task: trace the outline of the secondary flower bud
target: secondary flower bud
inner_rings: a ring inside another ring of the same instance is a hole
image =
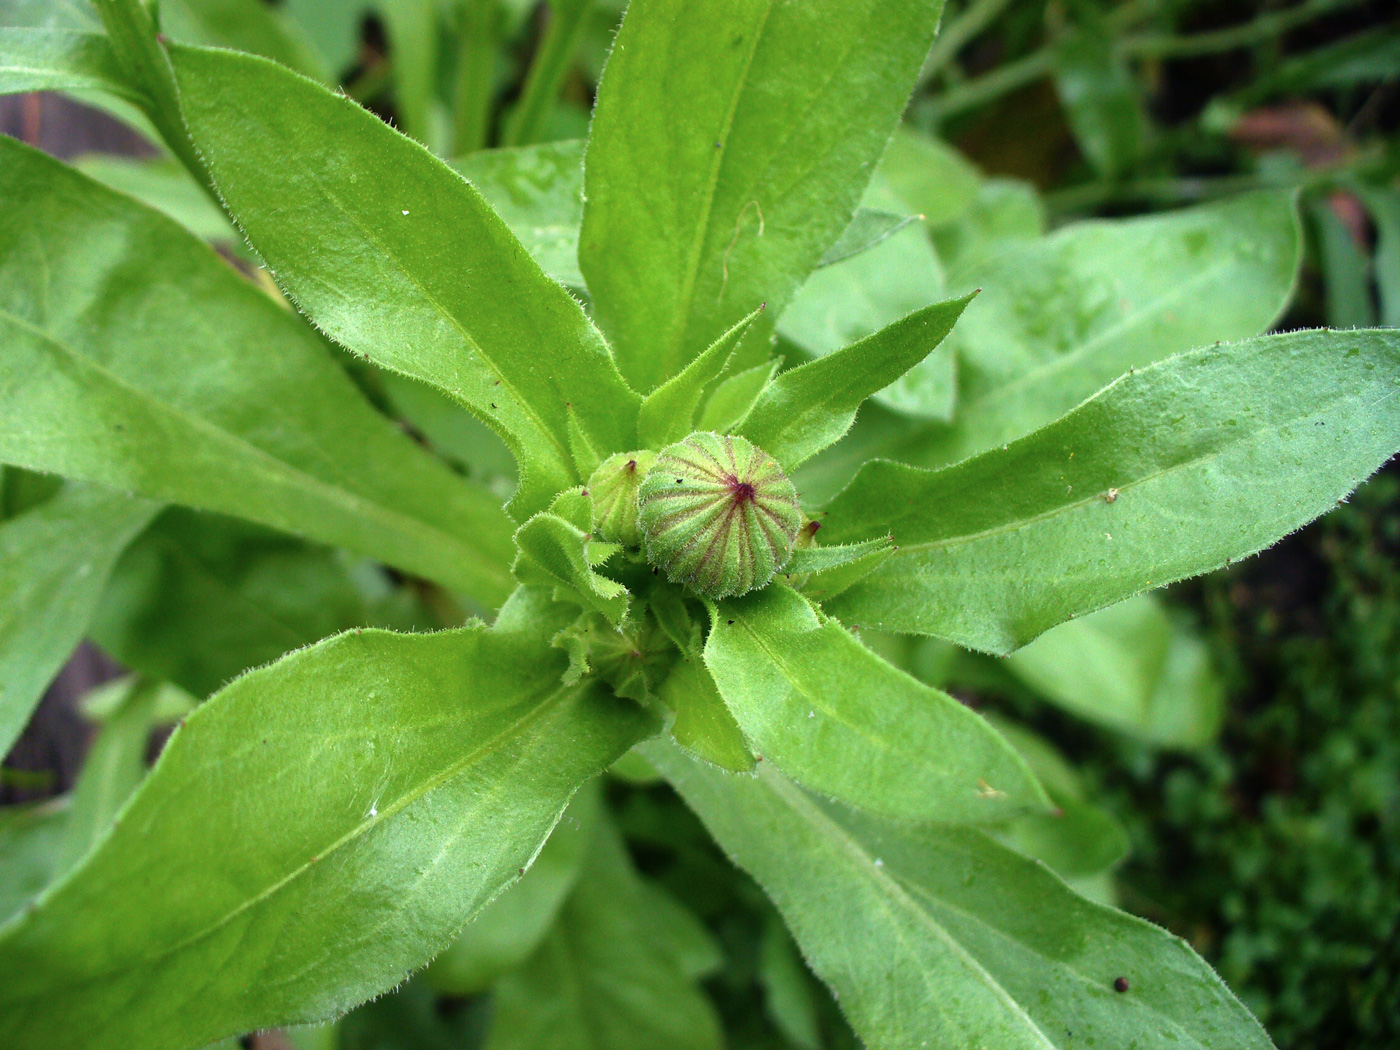
[[[701,596],[714,599],[743,594],[768,583],[789,557],[803,520],[795,489],[775,459],[742,438],[697,432],[662,450],[643,480],[638,495],[638,522],[648,562],[665,572],[670,581],[686,585]]]
[[[615,454],[603,461],[595,470],[588,481],[587,488],[591,500],[594,531],[600,538],[623,544],[628,547],[639,547],[641,542],[637,529],[638,490],[643,478],[656,459],[656,453],[648,449]]]

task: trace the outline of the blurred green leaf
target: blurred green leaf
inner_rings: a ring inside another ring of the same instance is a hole
[[[94,90],[106,92],[139,104],[145,99],[143,93],[131,83],[114,55],[106,38],[97,33],[64,29],[34,28],[0,28],[0,95],[49,90]]]
[[[325,60],[292,19],[286,17],[281,7],[258,0],[159,0],[161,32],[172,40],[190,44],[228,48],[263,56],[316,80],[327,82],[332,80]]]
[[[952,147],[903,125],[896,130],[887,147],[879,168],[879,174],[890,191],[907,207],[917,212],[929,228],[936,228],[959,218],[975,203],[983,178],[970,161]]]
[[[1376,311],[1371,292],[1369,261],[1356,241],[1351,230],[1325,198],[1312,198],[1307,201],[1306,211],[1314,231],[1319,265],[1322,272],[1325,294],[1327,325],[1336,328],[1370,327],[1376,324]]]
[[[946,297],[944,273],[922,225],[914,224],[897,232],[869,250],[813,272],[779,320],[778,332],[812,355],[828,355],[891,326],[900,319]],[[889,407],[918,416],[944,420],[951,417],[956,393],[952,351],[938,350],[876,392],[877,400]],[[887,190],[877,182],[866,202],[890,202]]]
[[[154,503],[94,487],[70,485],[46,502],[0,524],[0,755],[7,753],[24,728],[43,693],[84,636],[113,567],[125,546],[144,528],[160,508]]]
[[[1102,177],[1111,179],[1123,176],[1135,166],[1143,151],[1147,120],[1138,96],[1138,85],[1121,57],[1117,54],[1108,28],[1099,19],[1081,23],[1061,36],[1054,46],[1054,78],[1059,97],[1080,150]]]
[[[1173,622],[1159,602],[1149,595],[1141,595],[1056,627],[1009,657],[1004,666],[1051,702],[1079,716],[1162,746],[1194,747],[1209,743],[1218,734],[1224,713],[1224,687],[1209,658],[1205,643],[1193,632]]]
[[[0,318],[8,352],[0,385],[0,459],[242,517],[349,548],[463,590],[484,605],[495,605],[508,593],[509,521],[491,494],[456,477],[399,432],[361,397],[315,335],[174,222],[11,140],[0,140],[0,195],[9,205],[0,213]]]
[[[76,159],[74,166],[84,174],[116,191],[135,198],[144,204],[166,214],[201,239],[237,247],[241,245],[241,238],[226,216],[184,168],[172,158],[137,158],[100,154],[90,154]]]
[[[59,872],[58,860],[68,829],[69,801],[66,797],[28,805],[0,807],[0,921],[7,919],[41,892]]]
[[[703,657],[726,703],[754,750],[800,783],[873,811],[905,819],[956,822],[993,822],[1030,809],[1049,807],[1046,799],[1022,760],[981,718],[949,696],[920,683],[864,647],[845,626],[816,612],[806,599],[779,583],[762,591],[719,603]]]
[[[350,627],[366,625],[367,609],[345,566],[334,552],[244,522],[172,508],[168,510],[122,555],[91,625],[92,638],[127,667],[177,683],[197,697],[205,697],[243,672]]]
[[[281,284],[313,321],[333,338],[382,365],[434,384],[462,402],[508,441],[521,464],[521,483],[513,504],[521,519],[547,507],[554,494],[582,480],[570,454],[568,406],[603,454],[634,448],[637,397],[626,388],[604,342],[575,299],[545,275],[477,192],[438,160],[353,103],[254,56],[174,47],[188,125],[232,214]]]
[[[812,967],[833,989],[846,1016],[869,1050],[904,1050],[915,1045],[1043,1049],[1081,1046],[1085,1037],[1144,1048],[1213,1050],[1221,1046],[1271,1050],[1263,1029],[1184,942],[1137,918],[1083,901],[1046,869],[971,829],[887,823],[812,797],[765,762],[756,777],[728,777],[657,741],[644,748],[733,860],[757,879],[775,901]],[[1131,982],[1128,993],[1113,991],[1119,976]]]
[[[186,719],[111,833],[75,872],[0,934],[0,1038],[14,1050],[46,1049],[69,1042],[75,1017],[85,1018],[84,1042],[92,1050],[192,1048],[226,1035],[280,1024],[319,1021],[389,989],[447,945],[468,918],[518,876],[553,827],[573,791],[651,729],[649,718],[589,685],[561,686],[564,656],[547,643],[558,616],[536,596],[522,592],[503,609],[497,624],[423,636],[364,631],[339,636],[240,678]]]
[[[600,86],[586,157],[586,198],[579,258],[600,322],[614,340],[622,372],[644,393],[658,385],[764,301],[774,319],[850,222],[872,171],[899,117],[936,29],[942,0],[853,0],[837,5],[781,4],[766,0],[638,0],[629,6]]]
[[[485,1047],[491,1050],[718,1050],[723,1045],[718,1016],[673,954],[652,940],[648,914],[656,899],[630,866],[620,834],[603,819],[597,825],[576,884],[555,928],[534,955],[496,987],[493,1025]]]
[[[831,613],[851,622],[893,631],[931,634],[989,652],[1008,653],[1058,623],[1255,552],[1330,509],[1400,448],[1400,335],[1392,330],[1343,332],[1307,331],[1255,339],[1179,355],[1122,378],[1050,426],[1008,445],[938,471],[926,471],[887,462],[870,463],[831,505],[824,520],[834,543],[891,533],[899,550],[877,569],[828,604]]]

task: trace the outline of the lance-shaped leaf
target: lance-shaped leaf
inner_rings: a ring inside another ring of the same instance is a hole
[[[489,491],[460,479],[375,412],[312,332],[176,223],[11,140],[0,141],[0,333],[6,352],[0,367],[0,460],[250,519],[363,553],[463,590],[485,605],[495,605],[509,593],[510,522]]]
[[[646,448],[658,448],[675,442],[692,432],[695,414],[705,389],[722,375],[743,337],[764,308],[763,304],[740,321],[683,369],[645,397],[640,408],[638,426],[640,443]]]
[[[174,1050],[257,1028],[324,1019],[390,988],[444,947],[464,923],[529,864],[575,789],[648,731],[645,715],[589,685],[562,686],[563,654],[549,647],[545,631],[559,620],[537,594],[521,592],[489,631],[479,625],[428,636],[369,631],[341,635],[239,679],[192,714],[172,737],[155,768],[86,862],[0,931],[0,1042],[15,1050],[73,1045],[76,1031],[91,1050],[133,1046]]]
[[[1090,1045],[1136,1047],[1142,1050],[1272,1050],[1262,1027],[1183,941],[1142,920],[1084,900],[1042,866],[998,845],[975,829],[890,824],[817,800],[764,763],[757,777],[728,777],[657,741],[643,750],[678,790],[730,856],[761,883],[778,906],[812,968],[832,987],[847,1018],[870,1050],[906,1050],[910,1047],[995,1047],[999,1050],[1070,1050]]]
[[[954,289],[983,289],[948,340],[959,361],[957,412],[952,427],[931,432],[890,453],[896,458],[929,466],[951,462],[1022,436],[1054,420],[1123,372],[1214,341],[1249,338],[1266,331],[1290,298],[1301,257],[1301,233],[1289,194],[1260,193],[1175,212],[1128,220],[1085,222],[1026,245],[994,254],[950,276]]]
[[[548,278],[475,189],[431,154],[349,100],[258,57],[209,50],[173,48],[186,121],[227,207],[280,284],[313,322],[338,342],[385,367],[422,379],[451,394],[507,439],[522,466],[521,487],[513,503],[522,518],[546,507],[553,494],[582,480],[570,454],[568,416],[570,403],[590,441],[602,455],[635,447],[636,397],[621,380],[605,342],[569,292]]]
[[[676,712],[671,731],[677,742],[694,753],[722,768],[737,772],[748,772],[754,768],[755,761],[732,714],[726,706],[710,673],[697,652],[677,662],[666,679],[660,693],[661,701]]]
[[[586,156],[586,199],[579,257],[598,316],[613,339],[623,372],[640,390],[651,390],[763,301],[775,317],[849,224],[931,44],[942,5],[940,0],[826,0],[804,4],[754,0],[637,0],[627,11],[602,80]]]
[[[595,541],[576,524],[554,513],[543,512],[534,516],[521,526],[514,537],[519,553],[513,568],[515,574],[523,583],[562,587],[584,607],[602,614],[614,624],[620,624],[627,614],[630,598],[625,586],[592,570],[619,549],[617,545]]]
[[[846,627],[817,613],[807,600],[783,585],[774,585],[753,595],[719,603],[703,657],[728,707],[756,752],[805,785],[877,812],[908,819],[959,822],[999,821],[1031,808],[1048,808],[1048,802],[1022,759],[984,720],[954,699],[913,679],[863,646]]]
[[[287,17],[282,5],[270,5],[257,0],[162,0],[159,8],[161,33],[169,39],[183,43],[227,48],[264,56],[314,79],[325,81],[331,80],[325,61],[293,20]]]
[[[23,729],[45,689],[85,634],[113,567],[124,548],[143,529],[160,508],[150,502],[95,488],[69,486],[41,505],[0,524],[0,754],[7,753]]]
[[[870,250],[909,225],[918,221],[920,217],[869,207],[860,207],[856,212],[846,229],[818,263],[818,268],[828,267]]]
[[[599,819],[575,887],[555,927],[535,955],[497,986],[492,1030],[486,1043],[487,1050],[534,1050],[546,1046],[560,1050],[638,1050],[651,1047],[679,1050],[719,1050],[724,1044],[715,1010],[675,955],[653,929],[657,892],[643,882],[629,862],[621,836],[609,822]]]
[[[1218,734],[1224,713],[1224,685],[1212,664],[1205,641],[1183,625],[1174,623],[1163,606],[1149,595],[1142,595],[1054,628],[1008,658],[1004,666],[1047,699],[1074,714],[1162,746],[1195,747],[1208,743]]]
[[[890,533],[899,549],[891,559],[830,603],[831,612],[849,621],[890,630],[931,634],[991,652],[1009,652],[1062,621],[1258,551],[1328,510],[1400,448],[1400,336],[1394,331],[1302,331],[1186,353],[1124,377],[1056,422],[1021,440],[942,470],[928,471],[881,461],[867,465],[829,507],[825,522],[834,541]]]
[[[424,974],[436,989],[450,995],[463,996],[483,993],[506,973],[523,963],[547,936],[576,881],[583,859],[592,841],[602,802],[596,781],[583,785],[524,877],[485,908],[469,923],[449,948],[434,960]]]
[[[0,95],[49,90],[99,90],[139,104],[144,101],[144,94],[130,82],[116,59],[106,38],[102,34],[62,29],[0,27]]]
[[[852,425],[862,401],[915,367],[943,341],[969,302],[972,295],[923,308],[849,346],[778,375],[759,396],[752,409],[734,430],[766,450],[789,471],[840,439]]]
[[[726,432],[749,412],[762,392],[768,385],[782,363],[782,358],[776,358],[723,379],[709,396],[702,411],[698,429],[706,431]]]

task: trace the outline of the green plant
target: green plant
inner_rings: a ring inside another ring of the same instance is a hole
[[[46,27],[6,30],[5,88],[101,87],[137,105],[186,169],[226,210],[299,317],[169,219],[18,143],[0,143],[1,460],[21,493],[39,471],[74,479],[3,524],[10,616],[0,646],[10,740],[72,645],[89,630],[144,676],[106,696],[102,746],[122,757],[154,717],[190,703],[164,680],[211,697],[183,722],[138,790],[139,762],[113,761],[110,785],[86,777],[66,814],[23,812],[4,825],[26,865],[0,938],[0,1029],[8,1046],[193,1046],[262,1026],[322,1021],[385,991],[438,955],[424,978],[466,992],[495,987],[491,1047],[540,1045],[550,1033],[615,1046],[719,1046],[721,1021],[697,984],[715,951],[691,915],[635,872],[615,828],[646,815],[600,804],[593,777],[665,778],[782,914],[750,901],[775,1026],[808,1044],[821,1016],[782,925],[867,1046],[1270,1045],[1261,1028],[1200,959],[1159,929],[1074,893],[1038,856],[1089,892],[1121,845],[1055,752],[1013,725],[998,729],[931,685],[940,640],[1005,655],[1057,625],[1256,551],[1332,507],[1400,446],[1400,338],[1386,330],[1267,335],[1297,271],[1298,226],[1288,194],[1259,192],[1183,213],[1026,239],[953,206],[909,224],[910,198],[983,187],[932,141],[893,131],[934,36],[940,4],[637,0],[609,57],[585,148],[555,144],[460,160],[472,183],[348,99],[263,57],[166,42],[139,0],[100,0],[104,34]],[[691,515],[736,514],[732,528],[697,528],[708,560],[683,566],[668,516],[649,513],[679,448],[720,447],[752,445],[753,478],[693,460]],[[216,635],[272,577],[315,585],[248,640]],[[935,267],[946,261],[915,303],[861,294],[911,266]],[[450,413],[455,402],[497,433],[517,463],[508,504],[490,442]],[[1176,635],[1137,604],[1156,670],[1178,666]],[[395,428],[364,393],[397,410],[466,469],[457,473]],[[625,514],[633,461],[641,471],[636,538]],[[205,584],[166,606],[161,574]],[[821,532],[798,526],[788,476]],[[245,519],[256,527],[163,509],[168,503]],[[317,641],[346,622],[444,631],[353,630]],[[767,506],[781,527],[740,537]],[[481,121],[462,117],[458,137],[477,145]],[[269,527],[325,546],[281,546]],[[425,582],[396,589],[379,566]]]

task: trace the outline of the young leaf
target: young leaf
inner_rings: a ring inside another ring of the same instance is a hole
[[[606,555],[616,551],[617,547],[611,544],[598,544],[577,525],[553,513],[543,512],[532,517],[517,530],[515,540],[519,553],[512,569],[518,579],[528,584],[562,587],[585,608],[601,613],[616,626],[626,618],[630,600],[627,589],[620,583],[594,572],[598,554]]]
[[[705,403],[697,429],[703,431],[726,432],[749,412],[762,392],[768,385],[782,363],[782,359],[774,359],[725,378],[718,384]]]
[[[178,225],[10,139],[0,141],[0,305],[7,356],[0,373],[0,460],[250,519],[351,549],[463,590],[484,605],[494,606],[509,593],[510,522],[491,493],[463,480],[418,448],[364,400],[318,337]]]
[[[922,224],[914,224],[885,240],[866,253],[812,273],[778,321],[778,333],[814,357],[831,354],[947,297],[945,273]],[[946,345],[872,395],[881,403],[898,411],[927,419],[948,420],[952,415],[956,394],[955,371],[952,351]],[[898,203],[877,177],[866,200],[898,207]]]
[[[0,95],[49,90],[96,90],[105,92],[138,104],[144,102],[145,95],[129,81],[105,37],[97,33],[58,29],[18,28],[0,27]]]
[[[570,451],[567,414],[571,403],[588,436],[604,455],[635,447],[636,396],[622,382],[604,340],[569,293],[546,276],[477,192],[432,155],[350,101],[259,58],[226,52],[173,48],[186,121],[229,210],[290,297],[331,337],[382,366],[425,380],[457,398],[507,439],[521,464],[521,486],[513,502],[521,519],[546,507],[555,493],[581,481]]]
[[[579,258],[599,318],[614,341],[622,371],[640,390],[650,391],[763,301],[776,316],[851,220],[872,171],[898,119],[936,28],[942,0],[834,0],[797,4],[758,0],[639,0],[629,6],[600,86],[586,157],[586,196]]]
[[[973,296],[969,296],[932,305],[918,311],[845,348],[778,375],[759,396],[751,410],[733,429],[775,457],[789,471],[840,439],[850,427],[862,402],[919,364],[943,341]]]
[[[697,652],[676,663],[661,689],[661,701],[676,712],[671,731],[677,742],[700,757],[724,769],[736,772],[750,772],[756,761],[747,746],[740,730]]]
[[[1265,331],[1288,302],[1301,258],[1300,231],[1290,196],[1280,193],[1257,193],[1181,211],[1129,220],[1085,222],[1037,241],[996,253],[951,276],[954,288],[983,290],[947,341],[959,360],[958,411],[952,426],[910,443],[908,461],[941,466],[1003,443],[1049,423],[1125,371],[1210,342],[1251,337]],[[906,460],[903,448],[890,453]]]
[[[70,1042],[75,1018],[84,1019],[84,1044],[92,1050],[175,1050],[258,1028],[321,1020],[387,990],[447,945],[466,920],[527,867],[575,789],[651,729],[647,716],[588,685],[561,686],[564,656],[547,644],[548,631],[559,619],[537,595],[524,591],[503,609],[497,624],[422,636],[370,631],[342,635],[238,679],[185,720],[107,837],[76,871],[0,932],[0,1042],[15,1050],[36,1050]]]
[[[686,757],[656,740],[643,747],[736,863],[754,876],[776,902],[810,965],[833,989],[845,1014],[869,1050],[906,1050],[910,1047],[994,1046],[1001,1050],[1069,1050],[1087,1045],[1135,1046],[1143,1050],[1272,1050],[1265,1032],[1185,942],[1142,920],[1083,900],[1041,865],[998,845],[975,829],[891,824],[816,800],[764,762],[757,777],[731,778]]]
[[[274,6],[258,0],[160,0],[160,29],[167,38],[183,43],[226,48],[260,55],[321,82],[332,82],[326,63],[292,20],[285,17],[280,5]]]
[[[815,612],[807,600],[783,585],[774,585],[752,595],[719,603],[704,651],[705,662],[736,721],[756,751],[803,784],[873,811],[905,819],[959,823],[998,821],[1030,808],[1049,805],[1023,761],[980,717],[950,697],[913,679],[861,645],[846,627]]]
[[[1224,686],[1211,662],[1204,640],[1174,621],[1151,595],[1142,595],[1058,626],[1010,656],[1003,666],[1053,703],[1081,717],[1165,747],[1199,747],[1215,739],[1224,716]]]
[[[0,754],[8,753],[50,682],[83,637],[119,554],[159,511],[157,504],[93,487],[69,486],[41,505],[0,524]]]
[[[581,788],[528,871],[516,884],[484,908],[464,929],[451,946],[431,963],[424,974],[437,990],[453,996],[478,995],[524,961],[539,947],[554,923],[576,881],[599,817],[600,795],[593,781]]]
[[[723,374],[736,349],[751,325],[765,307],[761,306],[741,320],[678,373],[644,397],[639,414],[638,425],[640,444],[648,448],[659,448],[678,441],[693,431],[694,416],[705,389]]]
[[[824,521],[835,542],[890,532],[899,548],[895,555],[828,605],[833,614],[871,627],[934,635],[989,652],[1008,653],[1055,624],[1256,552],[1331,508],[1400,447],[1400,333],[1388,330],[1344,332],[1308,331],[1265,337],[1183,354],[1123,377],[1050,426],[1010,444],[938,472],[878,461],[868,465],[832,504]]]
[[[718,1050],[724,1044],[715,1010],[676,959],[653,940],[645,912],[655,898],[630,865],[620,834],[605,820],[600,820],[573,892],[557,925],[536,954],[497,986],[493,1023],[486,1050],[534,1050],[546,1046],[560,1050],[635,1050],[652,1047],[679,1050]]]
[[[794,550],[792,555],[784,570],[785,574],[791,576],[811,574],[819,574],[855,563],[878,553],[892,553],[892,546],[887,537],[857,543],[829,546],[811,546]]]
[[[872,208],[862,207],[857,209],[851,221],[836,243],[832,245],[818,262],[818,269],[834,265],[874,248],[912,223],[918,221],[918,217]]]
[[[88,852],[110,828],[118,812],[146,772],[146,752],[161,683],[146,679],[130,679],[121,697],[88,750],[81,773],[73,790],[65,835],[58,851],[57,871],[66,871]]]

